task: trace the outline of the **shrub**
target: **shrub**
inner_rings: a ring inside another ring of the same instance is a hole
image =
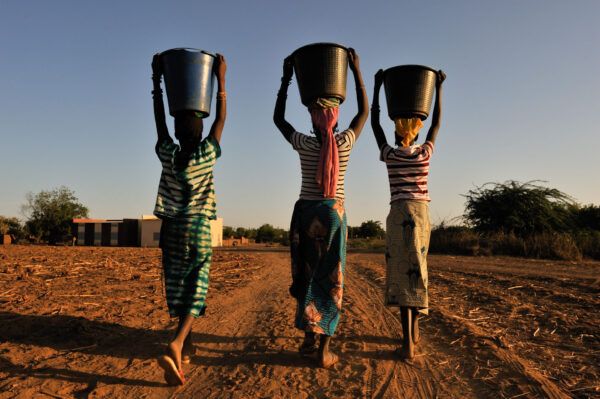
[[[279,243],[283,245],[289,245],[289,232],[283,229],[276,228],[269,224],[264,224],[257,229],[256,234],[255,242],[260,243],[271,243],[275,242]]]
[[[434,228],[431,233],[429,251],[431,253],[439,253],[465,255],[469,255],[478,254],[479,246],[479,235],[471,229],[465,226],[446,226],[443,224]]]
[[[467,199],[464,216],[465,220],[479,232],[486,233],[496,233],[500,232],[513,233],[520,237],[525,237],[535,234],[555,231],[560,232],[571,231],[574,227],[571,209],[575,204],[572,198],[558,190],[533,184],[532,182],[522,183],[515,181],[508,181],[504,183],[488,183],[469,191],[465,196]]]
[[[38,239],[54,244],[65,239],[70,235],[70,231],[73,218],[78,218],[87,217],[88,213],[88,209],[78,201],[74,194],[74,192],[65,187],[60,188],[48,191],[43,190],[36,194],[30,193],[26,195],[27,203],[22,206],[22,210],[28,217],[25,227],[29,234]]]
[[[386,244],[384,239],[372,238],[366,239],[368,238],[349,238],[347,244],[347,249],[360,249],[376,251],[385,251]]]
[[[578,247],[584,255],[597,260],[600,260],[600,231],[583,231],[575,234],[574,239]]]
[[[567,233],[546,233],[534,234],[523,238],[511,233],[502,232],[486,234],[479,233],[463,226],[442,227],[435,227],[432,232],[429,253],[437,253],[467,255],[503,255],[536,258],[571,260],[581,260],[584,255],[598,259],[599,255],[600,233],[594,234],[582,235],[577,239]]]
[[[8,218],[0,215],[0,235],[8,234],[12,236],[16,240],[23,238],[24,234],[23,227],[21,223],[18,218],[14,217]]]

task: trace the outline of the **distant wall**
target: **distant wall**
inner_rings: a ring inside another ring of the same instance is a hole
[[[158,247],[160,242],[160,232],[162,221],[159,219],[154,219],[146,220],[142,219],[138,225],[139,227],[140,247]]]
[[[223,218],[218,218],[210,221],[211,235],[211,241],[213,247],[219,247],[223,245]]]
[[[155,217],[145,216],[141,219],[106,220],[90,219],[74,219],[71,232],[76,239],[77,246],[127,246],[158,247],[160,240],[160,230],[162,221]],[[218,218],[210,221],[212,247],[223,246],[223,218]]]
[[[138,219],[126,219],[117,221],[112,220],[74,219],[72,228],[72,232],[76,239],[77,246],[138,246],[137,227],[138,223]]]
[[[238,239],[234,238],[223,239],[222,241],[222,245],[225,246],[234,246],[245,245],[249,244],[249,239],[245,237],[243,237]]]

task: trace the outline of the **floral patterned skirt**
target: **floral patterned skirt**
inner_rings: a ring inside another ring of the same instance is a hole
[[[328,200],[300,200],[296,202],[290,227],[292,282],[289,293],[297,300],[295,325],[299,330],[333,336],[339,321],[342,301],[347,234],[346,216],[343,204],[333,199]]]

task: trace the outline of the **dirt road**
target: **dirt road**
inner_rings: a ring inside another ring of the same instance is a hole
[[[509,258],[486,258],[430,256],[430,315],[421,322],[423,336],[415,360],[408,363],[400,360],[392,353],[402,335],[398,314],[382,306],[384,259],[382,254],[348,254],[342,319],[332,346],[341,358],[333,370],[317,368],[314,359],[302,357],[296,352],[303,336],[292,327],[294,302],[287,292],[290,279],[289,256],[286,252],[241,252],[215,251],[207,313],[193,325],[197,352],[185,369],[187,384],[182,387],[166,387],[154,359],[163,352],[175,325],[168,319],[160,275],[160,251],[156,249],[124,248],[73,248],[8,246],[0,249],[0,398],[272,398],[353,397],[364,398],[537,398],[600,397],[599,367],[600,363],[600,264],[538,261]]]

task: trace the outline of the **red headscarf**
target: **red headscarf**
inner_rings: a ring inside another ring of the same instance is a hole
[[[321,145],[316,180],[323,190],[324,198],[335,198],[339,173],[339,163],[338,150],[335,138],[333,134],[333,128],[338,120],[339,110],[338,106],[330,108],[316,108],[310,109],[311,119],[321,135]]]

